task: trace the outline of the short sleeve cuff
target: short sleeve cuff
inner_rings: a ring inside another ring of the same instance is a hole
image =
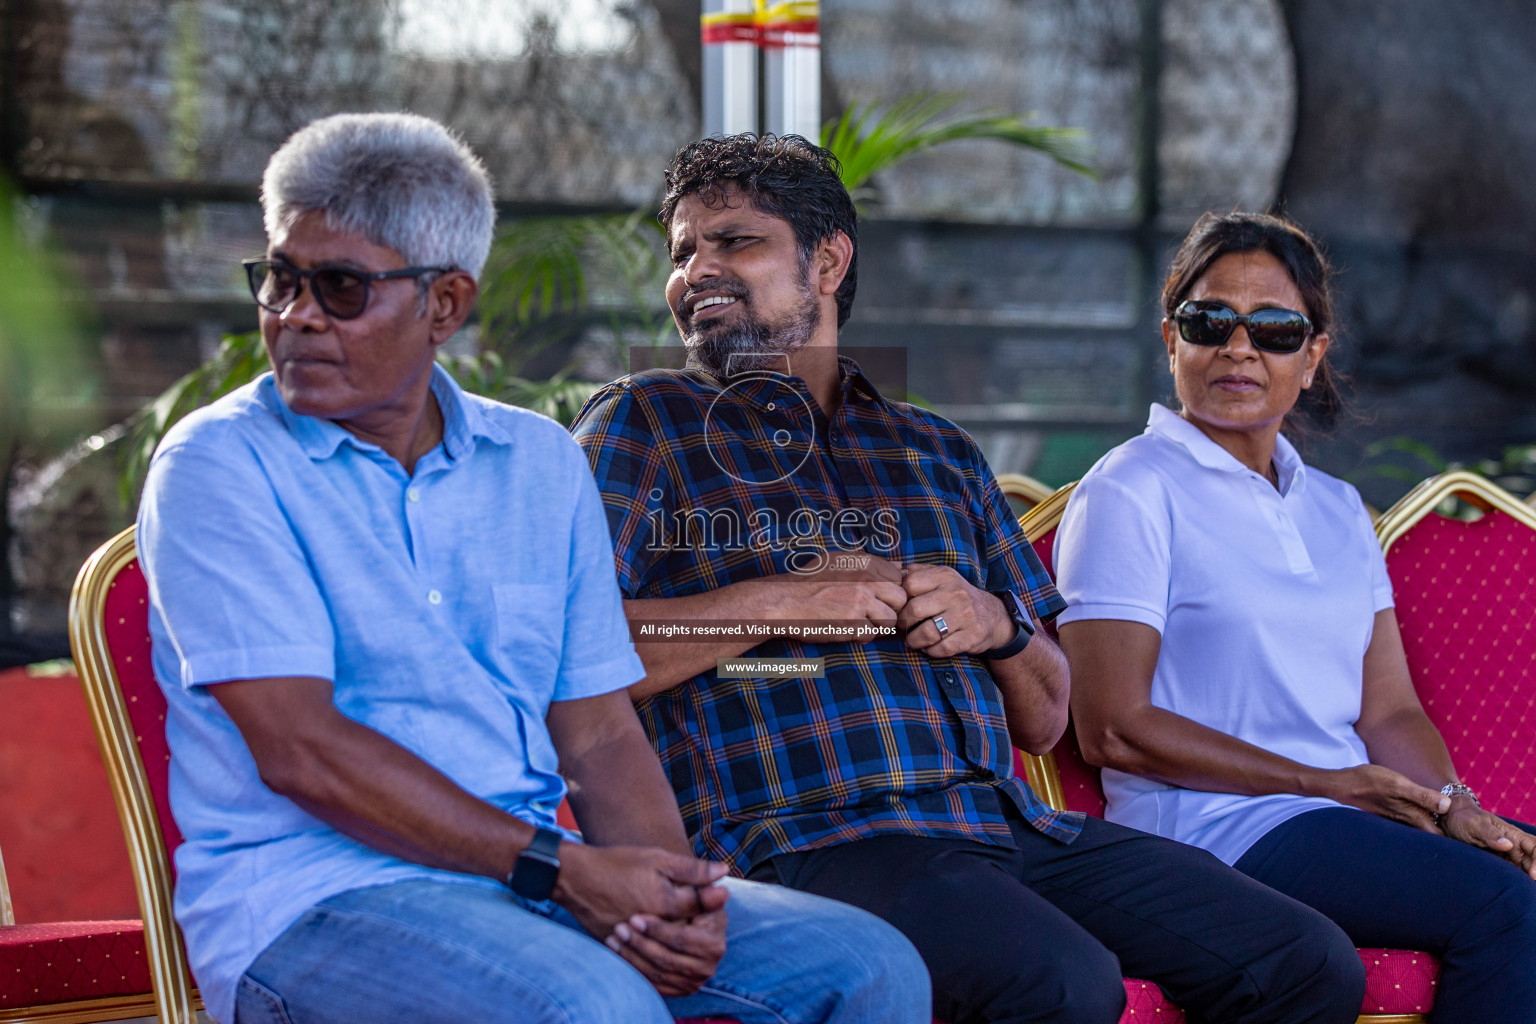
[[[551,699],[555,701],[575,700],[598,696],[626,688],[642,680],[646,675],[642,661],[632,650],[622,656],[600,664],[574,669],[563,666]]]
[[[1373,611],[1378,612],[1396,607],[1393,591],[1389,586],[1383,588],[1376,588],[1373,592]]]
[[[1162,611],[1135,604],[1101,603],[1074,604],[1057,617],[1058,627],[1067,623],[1083,620],[1106,620],[1129,621],[1147,625],[1162,634],[1167,619]]]
[[[182,655],[181,684],[188,688],[235,680],[267,678],[306,677],[334,680],[335,671],[334,652],[329,648],[307,645],[283,645],[277,646],[243,648]]]
[[[1021,594],[1030,606],[1030,610],[1040,622],[1046,622],[1061,615],[1068,607],[1067,602],[1052,586],[1033,592],[1026,591]]]

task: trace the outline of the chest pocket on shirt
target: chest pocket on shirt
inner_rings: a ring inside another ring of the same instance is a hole
[[[493,585],[495,612],[495,640],[497,657],[505,667],[512,683],[525,695],[536,695],[540,705],[547,701],[553,691],[563,649],[565,589],[560,585],[507,583]]]

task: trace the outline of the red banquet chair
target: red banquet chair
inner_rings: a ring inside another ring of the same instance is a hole
[[[153,676],[150,654],[147,586],[138,561],[133,527],[108,541],[89,558],[78,575],[71,598],[69,620],[71,644],[129,848],[130,861],[144,921],[138,936],[143,994],[130,1011],[113,1016],[37,1016],[9,1016],[0,1008],[0,1023],[43,1020],[64,1024],[121,1019],[156,1012],[162,1024],[194,1024],[202,1004],[187,968],[182,937],[172,915],[173,855],[183,838],[170,813],[167,792],[169,752],[165,736],[166,703]],[[680,1020],[678,1024],[740,1024],[729,1018]],[[7,962],[0,928],[0,972]],[[5,978],[0,973],[0,994],[5,991]]]
[[[154,1011],[141,922],[133,920],[16,924],[3,863],[0,859],[0,1024],[43,1022],[66,1024],[112,1021],[144,1016]]]
[[[1422,951],[1362,948],[1358,951],[1366,968],[1367,990],[1357,1024],[1424,1024],[1432,1004],[1439,971],[1438,960]],[[1056,809],[1077,810],[1102,818],[1106,805],[1097,769],[1084,762],[1071,723],[1061,740],[1045,755],[1031,755],[1015,750],[1015,764],[1043,799]],[[1052,545],[1074,483],[1066,485],[1020,518],[1020,523],[1045,568],[1054,577]],[[1154,984],[1138,982],[1157,995],[1160,1020],[1182,1020],[1185,1016]]]
[[[1536,821],[1536,689],[1536,509],[1483,478],[1463,471],[1435,476],[1417,487],[1384,514],[1377,527],[1393,583],[1396,611],[1414,684],[1426,711],[1443,736],[1463,778],[1492,810],[1528,822]],[[1454,496],[1483,513],[1473,522],[1434,514],[1436,508]]]

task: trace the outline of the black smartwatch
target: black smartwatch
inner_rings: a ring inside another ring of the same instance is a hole
[[[1014,592],[1006,590],[993,593],[1003,604],[1010,618],[1016,626],[1016,631],[1012,640],[1003,646],[984,652],[982,656],[995,661],[1010,658],[1020,653],[1027,647],[1035,632],[1035,626],[1026,608]]]
[[[548,900],[552,894],[560,868],[558,846],[565,838],[561,833],[540,827],[532,840],[518,858],[505,884],[514,893],[529,900],[538,901]]]

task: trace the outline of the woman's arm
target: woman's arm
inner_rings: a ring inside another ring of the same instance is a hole
[[[1325,797],[1435,832],[1434,814],[1447,802],[1440,794],[1387,767],[1371,765],[1335,770],[1310,767],[1151,704],[1151,683],[1161,646],[1161,634],[1146,624],[1115,620],[1080,620],[1060,626],[1061,645],[1070,665],[1072,684],[1071,706],[1080,746],[1088,762],[1186,788],[1246,795],[1285,793]]]
[[[1433,790],[1459,780],[1444,740],[1423,710],[1411,681],[1394,609],[1388,608],[1376,613],[1372,638],[1365,657],[1361,715],[1356,726],[1373,763],[1389,768]],[[1536,879],[1536,838],[1481,809],[1472,797],[1457,795],[1440,817],[1440,828],[1451,837],[1483,848],[1512,861]]]

